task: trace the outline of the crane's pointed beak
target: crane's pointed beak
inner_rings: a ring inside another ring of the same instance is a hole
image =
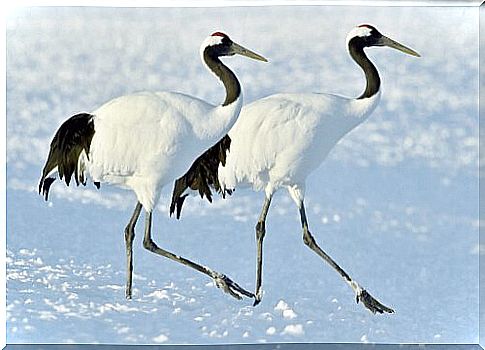
[[[262,56],[250,50],[245,48],[242,46],[238,44],[233,42],[231,46],[231,54],[237,54],[251,58],[257,60],[265,62],[268,62],[268,60]]]
[[[385,46],[393,48],[410,55],[417,57],[421,57],[420,54],[410,48],[403,45],[385,36],[382,36],[379,43],[381,46]]]

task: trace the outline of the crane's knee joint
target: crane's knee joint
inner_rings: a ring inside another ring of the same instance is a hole
[[[143,242],[143,247],[148,250],[153,252],[156,248],[156,246],[154,242],[150,239],[144,239]]]
[[[308,230],[304,230],[303,235],[303,240],[305,244],[306,245],[310,247],[315,245],[315,241],[313,236],[312,236]]]
[[[127,225],[124,231],[125,240],[127,244],[128,243],[130,244],[132,243],[135,236],[134,227],[131,226],[131,225]]]
[[[256,238],[258,241],[263,239],[265,235],[265,222],[263,221],[259,221],[256,226],[255,228],[256,230]]]

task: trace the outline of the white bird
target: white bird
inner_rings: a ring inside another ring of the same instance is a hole
[[[195,97],[175,92],[142,92],[116,98],[106,103],[92,113],[82,113],[69,118],[58,129],[51,143],[50,150],[39,184],[39,191],[48,199],[49,188],[58,175],[68,186],[73,175],[76,183],[85,185],[88,176],[98,188],[101,182],[109,183],[134,191],[138,201],[133,214],[125,230],[127,265],[126,298],[132,298],[132,243],[135,235],[134,228],[142,208],[146,211],[145,230],[143,246],[150,251],[181,263],[204,273],[216,281],[216,285],[240,300],[242,295],[254,297],[224,275],[159,248],[151,239],[152,211],[159,198],[162,187],[172,182],[186,171],[195,159],[224,135],[233,125],[240,112],[243,98],[240,85],[234,73],[220,61],[219,57],[239,54],[256,60],[267,61],[263,57],[233,42],[226,34],[215,32],[202,43],[200,50],[201,58],[206,67],[220,79],[226,89],[226,96],[222,105],[215,106]]]
[[[309,230],[304,205],[305,185],[307,176],[315,170],[324,160],[330,151],[343,136],[366,120],[378,104],[380,97],[380,80],[378,71],[364,53],[364,48],[375,46],[387,46],[418,57],[418,53],[384,36],[375,27],[368,25],[360,25],[350,31],[347,37],[347,46],[351,57],[364,71],[366,79],[366,90],[357,98],[349,98],[331,94],[315,93],[277,94],[256,101],[244,107],[237,121],[227,135],[194,162],[190,170],[181,178],[176,181],[172,197],[171,214],[176,210],[178,219],[183,202],[191,190],[198,191],[202,198],[205,195],[211,202],[211,187],[223,194],[230,193],[237,186],[251,186],[255,191],[265,191],[265,201],[256,227],[257,249],[257,269],[255,305],[260,302],[262,295],[262,248],[265,231],[265,221],[273,194],[280,188],[286,188],[300,212],[304,243],[334,268],[354,290],[357,302],[361,301],[373,313],[394,312],[391,308],[386,307],[376,300],[341,268],[318,246]]]

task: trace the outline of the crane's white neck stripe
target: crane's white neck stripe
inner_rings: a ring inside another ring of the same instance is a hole
[[[205,39],[201,45],[201,48],[202,50],[209,46],[212,46],[217,45],[222,43],[223,36],[215,35],[214,36],[210,36]]]
[[[219,36],[209,36],[203,41],[200,47],[199,53],[203,63],[205,64],[204,56],[204,52],[207,47],[218,45],[222,43],[222,41],[223,37]]]
[[[347,47],[351,39],[352,39],[355,37],[363,37],[370,36],[371,34],[372,29],[368,27],[364,26],[359,26],[361,27],[356,27],[351,30],[347,36],[346,41]]]

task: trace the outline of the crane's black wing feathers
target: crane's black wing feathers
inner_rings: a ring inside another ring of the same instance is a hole
[[[170,208],[170,216],[176,211],[176,216],[179,220],[184,201],[188,195],[183,193],[189,188],[199,193],[202,199],[205,196],[209,202],[212,202],[212,193],[211,188],[225,197],[226,193],[231,195],[232,191],[221,188],[218,178],[218,172],[219,164],[225,167],[227,153],[230,148],[231,139],[227,134],[213,146],[196,159],[188,171],[181,177],[175,181]]]

